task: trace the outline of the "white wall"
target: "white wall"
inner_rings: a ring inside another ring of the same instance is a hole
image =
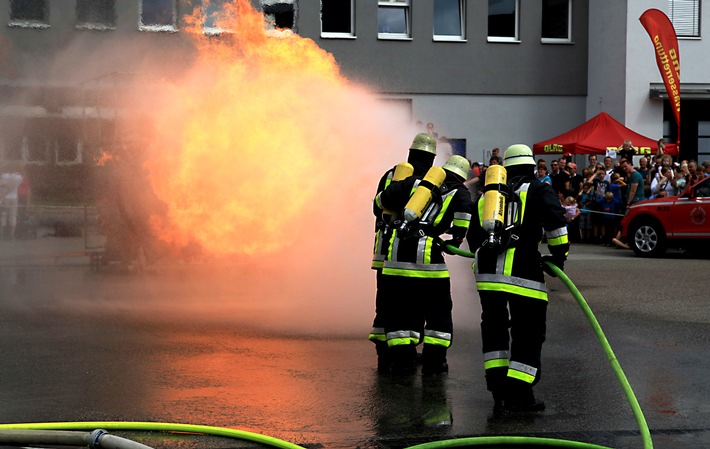
[[[428,122],[433,122],[439,135],[451,138],[465,138],[467,142],[467,157],[472,160],[488,162],[484,152],[498,146],[502,153],[510,145],[517,143],[524,143],[530,146],[539,141],[553,137],[581,124],[585,121],[585,97],[519,96],[476,96],[416,95],[412,97],[413,119]]]
[[[663,101],[649,99],[650,83],[662,81],[656,62],[654,47],[651,39],[639,20],[640,16],[647,10],[653,8],[668,12],[668,0],[630,0],[627,6],[627,45],[626,52],[627,64],[625,101],[625,125],[635,131],[648,137],[656,139],[663,136]]]

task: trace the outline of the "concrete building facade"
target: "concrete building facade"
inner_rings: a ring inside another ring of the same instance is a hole
[[[655,61],[654,48],[638,17],[648,8],[657,8],[671,15],[690,14],[691,35],[680,37],[683,158],[710,159],[710,45],[701,27],[710,20],[710,8],[702,8],[702,0],[387,0],[253,0],[278,26],[291,28],[332,54],[346,77],[369,87],[384,99],[400,103],[411,115],[412,121],[433,122],[439,134],[457,140],[456,149],[472,160],[486,160],[488,150],[520,142],[532,144],[569,130],[604,110],[631,129],[650,137],[677,138],[677,131]],[[3,129],[25,127],[26,131],[12,137],[7,132],[0,143],[2,159],[80,165],[79,154],[93,145],[56,129],[56,119],[86,118],[89,105],[98,122],[96,134],[115,132],[101,128],[112,108],[121,103],[114,87],[127,77],[169,76],[190,61],[190,47],[181,34],[184,16],[203,4],[198,0],[5,0],[5,26],[0,28],[0,113]],[[72,62],[90,54],[93,60],[78,72]],[[224,1],[212,0],[210,8],[217,10]],[[160,52],[142,52],[145,47],[160,48]]]

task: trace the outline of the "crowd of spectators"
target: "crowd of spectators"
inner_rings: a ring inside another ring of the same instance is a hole
[[[681,194],[686,186],[694,184],[704,177],[710,175],[710,159],[699,164],[694,160],[675,161],[664,150],[664,141],[660,138],[658,152],[654,155],[638,155],[631,141],[627,140],[617,149],[616,154],[607,155],[602,158],[595,154],[586,155],[587,165],[580,168],[573,162],[570,154],[550,161],[540,158],[537,163],[536,173],[539,181],[552,185],[566,211],[570,243],[587,243],[614,246],[614,238],[618,237],[620,222],[628,206],[642,200]],[[487,165],[480,162],[472,162],[469,177],[465,184],[469,189],[474,201],[480,197],[485,180],[485,171],[491,165],[500,164],[500,154],[495,148]]]

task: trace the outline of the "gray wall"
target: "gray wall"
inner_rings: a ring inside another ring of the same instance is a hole
[[[433,8],[431,2],[412,2],[412,39],[408,41],[377,40],[377,1],[356,1],[356,39],[325,39],[320,37],[319,2],[301,2],[299,8],[299,34],[314,39],[320,46],[333,54],[347,76],[370,85],[380,91],[391,93],[541,95],[586,95],[587,43],[586,0],[574,1],[573,44],[541,44],[541,0],[524,0],[521,7],[521,43],[487,43],[487,2],[467,1],[467,42],[437,42],[432,39]]]

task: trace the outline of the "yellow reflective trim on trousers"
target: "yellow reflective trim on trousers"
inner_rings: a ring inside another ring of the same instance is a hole
[[[383,274],[388,275],[400,276],[404,277],[427,278],[449,278],[450,276],[448,270],[440,271],[425,271],[413,270],[390,268],[383,268]]]
[[[547,239],[547,241],[548,245],[552,246],[556,246],[566,244],[568,243],[568,235],[564,235],[550,239]]]
[[[530,384],[534,382],[535,378],[536,377],[520,371],[514,370],[510,370],[510,368],[507,374],[507,377],[514,378]]]
[[[509,365],[509,360],[507,359],[492,359],[494,360],[489,360],[484,362],[484,369],[488,370],[489,369],[495,368],[508,367]]]
[[[419,343],[419,340],[414,338],[397,338],[388,340],[387,339],[388,347],[413,344],[415,345]]]
[[[373,260],[372,265],[371,267],[374,269],[379,269],[383,268],[384,264],[384,261],[378,260]]]
[[[424,336],[423,342],[424,344],[428,344],[440,346],[448,348],[451,344],[450,340],[441,339],[429,336]]]
[[[506,284],[490,282],[477,282],[477,289],[485,291],[497,291],[504,292],[546,301],[548,300],[547,292]]]

